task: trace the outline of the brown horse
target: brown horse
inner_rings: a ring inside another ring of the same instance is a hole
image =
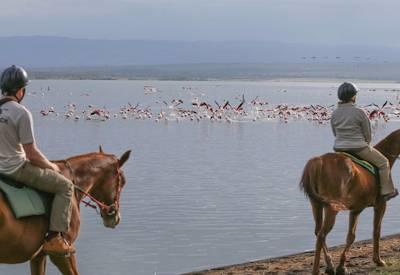
[[[335,274],[335,270],[325,242],[327,234],[330,232],[334,225],[337,213],[341,210],[350,210],[349,225],[345,249],[341,255],[340,262],[336,270],[336,274],[345,274],[346,270],[345,266],[346,254],[355,239],[355,232],[359,214],[367,207],[374,207],[373,238],[373,261],[379,266],[385,265],[384,261],[380,258],[379,245],[381,230],[381,224],[386,208],[386,204],[379,195],[379,186],[374,176],[364,168],[353,162],[350,158],[338,153],[328,153],[321,156],[310,159],[306,165],[300,183],[300,187],[308,197],[311,203],[315,224],[315,234],[317,238],[313,270],[313,274],[319,274],[319,268],[321,249],[323,249],[325,255],[326,271],[329,274]],[[387,157],[391,168],[400,153],[400,130],[396,130],[390,134],[374,147]]]
[[[113,229],[120,222],[119,199],[121,190],[125,184],[125,178],[123,172],[120,168],[128,159],[130,155],[130,151],[125,152],[119,160],[115,155],[104,154],[100,146],[100,153],[92,153],[76,156],[60,161],[54,161],[60,168],[63,174],[74,182],[75,186],[75,195],[73,201],[72,218],[69,231],[66,235],[66,239],[72,243],[77,239],[80,226],[80,203],[86,195],[89,197],[99,206],[104,225]],[[30,261],[31,274],[36,275],[45,275],[46,256],[41,250],[45,235],[48,229],[48,220],[43,216],[35,216],[18,219],[15,218],[3,194],[0,191],[0,263],[15,264]],[[51,261],[56,265],[62,274],[78,275],[76,259],[74,253],[68,257],[62,257],[50,256]]]

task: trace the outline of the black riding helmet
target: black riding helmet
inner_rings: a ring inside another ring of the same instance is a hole
[[[355,84],[349,82],[345,82],[339,86],[338,91],[338,98],[342,101],[346,102],[350,100],[352,97],[356,95],[359,90]]]
[[[27,85],[29,81],[27,72],[21,67],[20,66],[12,65],[12,66],[4,70],[1,76],[0,81],[0,88],[2,92],[3,95],[15,95],[18,90],[26,86],[28,86]]]

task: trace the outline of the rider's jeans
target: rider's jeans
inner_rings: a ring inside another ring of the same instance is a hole
[[[370,146],[369,146],[359,151],[357,151],[357,155],[363,159],[373,164],[379,168],[379,174],[381,189],[381,195],[388,194],[394,192],[394,187],[390,172],[390,167],[388,159],[376,149]]]
[[[72,206],[72,197],[74,193],[74,186],[72,182],[61,174],[50,169],[43,169],[33,165],[27,160],[24,165],[15,172],[7,176],[16,180],[24,184],[43,191],[54,194],[54,199],[52,204],[49,229],[52,231],[61,232],[67,232],[69,228],[71,218]]]

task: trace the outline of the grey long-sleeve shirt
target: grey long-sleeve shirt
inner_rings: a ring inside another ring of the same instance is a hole
[[[332,113],[331,122],[332,130],[335,137],[335,141],[334,146],[335,149],[361,149],[367,147],[371,141],[371,125],[369,120],[367,116],[363,110],[357,107],[352,103],[339,103],[337,109]]]
[[[0,174],[10,174],[14,172],[23,165],[26,160],[26,156],[22,145],[33,143],[35,142],[33,128],[32,115],[24,106],[14,101],[10,101],[1,106],[0,111]]]

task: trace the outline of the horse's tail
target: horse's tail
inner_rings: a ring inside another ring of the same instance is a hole
[[[305,166],[299,185],[300,188],[309,199],[313,202],[321,204],[325,206],[330,205],[329,201],[318,194],[317,185],[320,178],[322,167],[322,160],[319,158],[313,158],[308,161]]]

